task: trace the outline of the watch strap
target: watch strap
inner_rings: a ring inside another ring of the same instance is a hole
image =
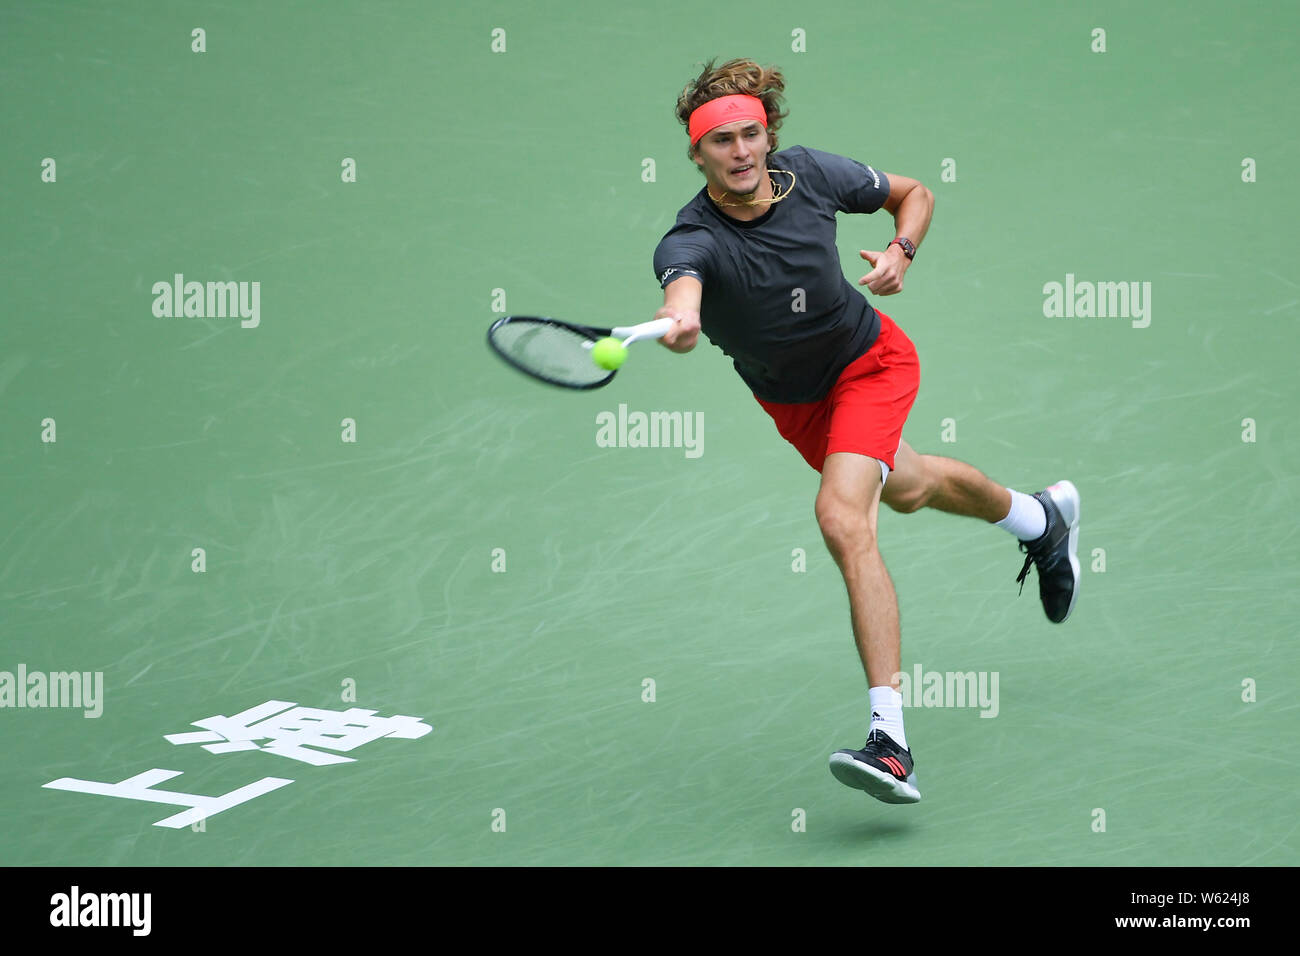
[[[913,260],[915,255],[916,249],[915,245],[908,239],[904,237],[897,237],[891,241],[889,245],[899,244],[908,260]]]

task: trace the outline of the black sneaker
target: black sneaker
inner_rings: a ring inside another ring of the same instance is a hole
[[[863,790],[877,799],[890,804],[918,803],[921,799],[913,769],[914,764],[910,751],[902,749],[889,735],[879,730],[871,731],[863,750],[839,750],[830,756],[830,770],[839,781],[852,788]]]
[[[1032,542],[1020,541],[1020,549],[1027,557],[1016,581],[1022,588],[1032,562],[1037,568],[1041,599],[1046,616],[1054,623],[1063,623],[1072,612],[1079,589],[1080,571],[1077,553],[1080,495],[1070,481],[1061,481],[1032,496],[1043,505],[1047,518],[1046,530],[1040,538]]]

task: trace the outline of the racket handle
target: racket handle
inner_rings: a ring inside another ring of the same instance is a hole
[[[618,327],[611,330],[612,336],[622,339],[625,347],[638,339],[655,339],[662,338],[673,326],[676,320],[666,317],[628,327]]]

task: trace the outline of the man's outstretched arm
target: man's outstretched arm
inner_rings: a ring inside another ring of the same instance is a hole
[[[655,313],[655,318],[671,317],[677,320],[672,329],[659,341],[672,351],[680,353],[688,352],[696,346],[700,329],[700,317],[699,312],[702,296],[702,282],[693,276],[686,275],[672,281],[664,290],[666,304]]]

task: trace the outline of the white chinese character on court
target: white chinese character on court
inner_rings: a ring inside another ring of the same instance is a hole
[[[434,729],[420,718],[408,716],[376,717],[376,711],[356,708],[340,711],[302,707],[290,702],[273,700],[230,717],[216,716],[192,722],[205,731],[164,735],[165,739],[176,745],[195,743],[205,744],[204,749],[213,753],[260,750],[319,766],[354,761],[350,758],[308,748],[345,752],[382,737],[418,739]],[[262,747],[256,741],[267,739],[272,742]]]

